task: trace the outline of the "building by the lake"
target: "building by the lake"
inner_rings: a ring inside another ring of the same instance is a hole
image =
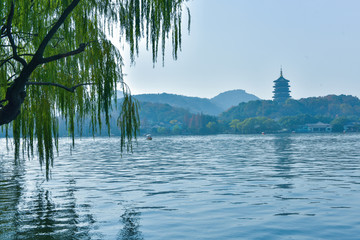
[[[290,94],[291,91],[288,89],[290,88],[289,84],[289,80],[285,79],[283,76],[282,68],[281,67],[280,73],[280,77],[276,80],[274,82],[274,89],[273,94],[274,92],[273,100],[278,102],[283,103],[288,99],[291,97]]]
[[[302,126],[298,126],[300,127],[294,132],[303,133],[327,133],[332,132],[332,125],[330,124],[319,122],[316,123],[306,124]]]
[[[307,124],[306,125],[307,127],[309,132],[332,132],[332,128],[331,124],[321,123],[323,122],[317,122],[319,123]]]

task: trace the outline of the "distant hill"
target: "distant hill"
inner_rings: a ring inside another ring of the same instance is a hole
[[[268,117],[273,119],[277,119],[286,116],[294,116],[304,114],[315,116],[326,116],[332,118],[343,116],[355,116],[360,117],[360,100],[356,97],[348,95],[329,95],[324,97],[315,97],[299,99],[300,100],[289,99],[283,104],[269,100],[253,101],[246,103],[240,103],[238,106],[231,108],[227,111],[222,113],[221,116],[222,120],[243,119],[257,117]]]
[[[135,95],[134,97],[141,102],[146,102],[159,103],[168,104],[174,107],[182,108],[188,110],[193,113],[201,113],[212,115],[217,115],[221,113],[223,109],[219,107],[206,98],[193,97],[189,97],[180,95],[163,93],[161,94],[147,94]]]
[[[174,134],[202,134],[225,133],[246,133],[273,132],[286,129],[289,131],[295,131],[300,126],[309,123],[323,122],[332,124],[334,132],[343,132],[345,124],[352,123],[354,131],[360,131],[360,99],[356,97],[348,95],[330,95],[323,97],[313,97],[296,100],[292,99],[288,99],[284,104],[269,100],[259,100],[239,103],[238,105],[224,112],[219,116],[212,116],[197,112],[191,112],[186,109],[172,106],[166,103],[146,102],[140,101],[140,134],[150,133],[155,135]],[[181,104],[195,105],[199,101],[209,105],[210,99],[193,98],[170,94],[147,94],[138,96],[152,99],[171,102],[177,100]],[[121,102],[119,101],[116,108],[113,107],[110,120],[110,134],[117,136],[121,134],[117,124],[117,118],[120,114]],[[91,118],[85,118],[82,130],[83,136],[92,136],[91,129]],[[68,136],[68,130],[65,121],[59,118],[59,136]],[[106,136],[109,133],[103,116],[101,132],[96,133],[96,136],[102,135]],[[4,132],[0,132],[0,137],[5,136]],[[160,100],[153,96],[159,96]],[[79,129],[75,126],[77,133]],[[11,129],[9,132],[11,137]]]
[[[258,100],[259,98],[254,95],[246,93],[244,90],[233,90],[222,93],[211,99],[195,97],[191,97],[180,95],[164,93],[158,94],[146,94],[134,95],[135,98],[141,102],[145,102],[158,103],[168,104],[174,107],[181,108],[185,109],[192,113],[201,113],[211,115],[218,115],[232,106],[235,106],[242,102],[247,102],[253,100]],[[119,93],[118,96],[122,96]]]
[[[246,93],[246,91],[240,89],[236,90],[232,90],[221,93],[218,95],[209,100],[221,108],[225,111],[234,106],[237,106],[239,103],[252,101],[256,100],[260,100],[258,97],[252,94]]]
[[[219,130],[219,125],[217,121],[217,117],[200,113],[191,113],[184,109],[170,106],[169,104],[156,103],[144,102],[140,102],[140,109],[139,113],[140,117],[140,134],[149,133],[157,135],[178,134],[209,134],[214,133]]]
[[[140,102],[140,109],[139,113],[140,119],[142,123],[150,124],[163,123],[169,123],[171,120],[175,120],[179,122],[183,122],[186,115],[191,115],[190,112],[184,109],[170,106],[169,104],[156,103],[146,102]]]

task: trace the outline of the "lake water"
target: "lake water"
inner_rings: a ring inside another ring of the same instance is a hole
[[[116,138],[78,139],[75,149],[70,151],[70,139],[60,139],[60,154],[55,158],[51,181],[46,181],[37,159],[23,161],[19,164],[14,164],[12,149],[7,152],[4,138],[0,140],[0,239],[153,239],[296,239],[360,239],[360,134],[294,134],[290,135],[231,135],[155,137],[151,142],[140,138],[133,154],[120,154],[120,140]]]

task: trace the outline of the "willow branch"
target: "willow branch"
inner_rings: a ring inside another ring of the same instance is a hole
[[[13,59],[17,60],[15,58],[15,56],[11,56],[11,57],[6,58],[8,59],[0,60],[0,68],[7,63],[11,63],[10,61]],[[18,57],[23,56],[33,56],[33,54],[22,54],[17,56],[20,56]]]
[[[12,82],[11,86],[7,88],[6,95],[6,99],[9,101],[6,105],[0,108],[0,126],[12,122],[20,113],[21,106],[25,100],[26,94],[24,87],[27,85],[31,85],[31,83],[28,83],[29,78],[33,71],[41,64],[42,64],[43,56],[46,47],[49,43],[52,38],[70,14],[78,4],[81,0],[72,0],[70,4],[64,11],[47,34],[40,44],[35,54],[28,64],[23,58],[21,58],[17,53],[17,47],[11,32],[11,27],[14,14],[14,1],[12,1],[10,12],[7,19],[6,28],[6,35],[8,38],[13,51],[13,58],[17,61],[21,63],[23,67],[18,77]],[[77,87],[89,84],[79,84],[70,88],[59,84],[49,83],[32,83],[32,85],[50,85],[60,87],[70,92],[74,92]],[[3,31],[3,27],[1,31]]]
[[[36,53],[35,54],[36,57],[41,58],[42,58],[44,52],[46,47],[52,38],[58,30],[63,23],[64,23],[66,19],[73,10],[76,7],[80,0],[73,0],[70,5],[66,8],[60,17],[47,34],[41,43]]]
[[[17,61],[21,63],[24,67],[27,65],[26,61],[17,54],[17,47],[15,43],[14,39],[11,32],[13,16],[14,16],[14,2],[12,2],[10,12],[7,20],[6,29],[6,34],[9,40],[10,44],[12,48],[13,54],[13,58]]]
[[[91,85],[95,83],[84,83],[78,84],[72,87],[67,87],[61,84],[56,83],[44,82],[27,82],[26,85],[30,85],[45,86],[52,86],[59,87],[66,90],[66,91],[73,92],[71,93],[75,92],[76,88],[81,87],[79,86]]]
[[[7,83],[8,82],[10,82],[12,78],[14,78],[17,74],[16,73],[14,74],[7,79]],[[8,84],[9,84],[10,83],[8,83]]]
[[[43,58],[41,59],[41,63],[46,63],[58,60],[66,57],[75,55],[80,53],[83,52],[88,44],[80,44],[79,48],[75,50],[65,53],[56,55],[49,57]]]
[[[1,27],[0,31],[0,35],[3,35],[5,33],[6,29],[6,25],[5,24]]]
[[[52,48],[56,48],[61,42],[65,40],[64,38],[58,38],[55,44],[52,45]]]
[[[13,56],[11,57],[10,57],[6,59],[0,61],[0,68],[7,63],[11,61],[10,60],[14,58]]]
[[[12,68],[14,73],[18,72],[16,71],[16,67],[15,64],[10,61],[8,63],[10,64]]]

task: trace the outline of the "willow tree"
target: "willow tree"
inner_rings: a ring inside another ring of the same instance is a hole
[[[129,146],[139,127],[136,101],[132,97],[124,81],[122,71],[122,58],[119,51],[109,39],[110,35],[122,42],[127,42],[130,49],[131,61],[133,61],[138,53],[140,39],[145,39],[147,46],[152,52],[154,64],[160,51],[164,57],[165,42],[169,37],[172,41],[173,57],[176,58],[181,44],[181,19],[185,0],[1,0],[0,7],[0,126],[7,133],[12,128],[15,147],[15,159],[19,158],[20,147],[31,155],[34,151],[38,153],[41,165],[45,163],[47,171],[52,164],[54,150],[58,148],[58,120],[60,116],[66,120],[69,131],[74,143],[75,125],[82,129],[83,120],[88,116],[91,120],[90,130],[94,133],[105,123],[110,130],[109,122],[112,100],[116,98],[116,88],[121,88],[123,92],[122,110],[118,120],[121,131],[121,149]]]

